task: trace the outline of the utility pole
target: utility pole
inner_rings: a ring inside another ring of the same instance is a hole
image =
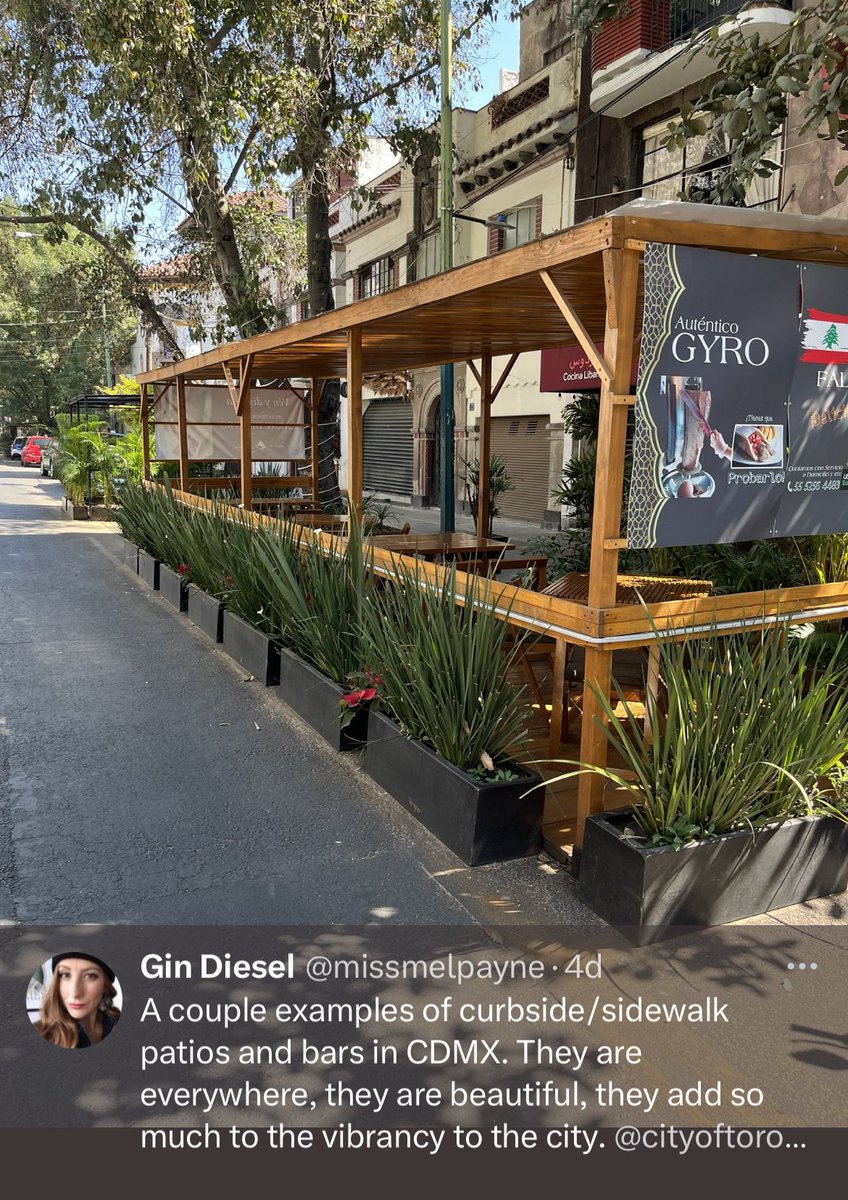
[[[453,266],[453,150],[452,127],[452,50],[453,32],[450,0],[441,0],[440,54],[441,60],[440,182],[441,202],[441,270],[450,270]],[[441,465],[441,531],[453,532],[455,528],[454,462],[455,452],[454,367],[451,363],[441,365],[441,428],[442,442]]]
[[[110,351],[109,346],[106,305],[105,298],[101,297],[101,308],[103,328],[103,337],[106,380],[105,378],[106,388],[113,387]]]

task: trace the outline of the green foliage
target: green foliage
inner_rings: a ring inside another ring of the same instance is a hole
[[[507,680],[516,652],[505,653],[509,624],[497,618],[486,602],[486,581],[470,575],[463,608],[458,607],[455,571],[448,574],[442,586],[430,583],[420,571],[397,562],[397,583],[376,592],[364,611],[367,664],[381,680],[380,701],[408,735],[432,745],[443,757],[464,770],[489,760],[495,765],[518,754],[524,741],[527,712],[518,692]]]
[[[710,637],[682,642],[659,641],[660,671],[665,698],[647,714],[647,742],[640,723],[619,691],[626,715],[620,716],[606,693],[596,693],[608,725],[604,728],[611,746],[631,777],[585,764],[580,769],[602,774],[632,795],[635,816],[645,835],[656,843],[678,844],[743,828],[754,829],[820,810],[820,782],[843,761],[848,750],[848,696],[840,653],[816,659],[814,672],[810,651],[804,641],[787,637],[781,628],[772,628],[751,636]]]
[[[140,385],[134,377],[121,374],[115,384],[111,387],[101,386],[97,390],[103,394],[115,396],[130,395],[138,396],[140,392]]]
[[[729,148],[729,166],[712,174],[688,199],[723,204],[744,202],[745,191],[754,176],[767,177],[780,168],[773,158],[773,149],[787,119],[789,97],[799,98],[802,118],[795,137],[814,131],[819,138],[832,139],[848,150],[848,76],[845,59],[845,43],[848,38],[844,0],[823,0],[816,4],[796,8],[784,34],[768,43],[737,28],[718,35],[714,28],[706,40],[707,51],[716,72],[698,100],[682,112],[682,120],[669,137],[669,146],[680,146],[688,138],[711,129]],[[832,182],[837,186],[848,177],[848,168],[840,169]],[[695,33],[692,41],[704,43],[704,33]]]
[[[361,666],[363,659],[361,632],[361,613],[374,585],[367,571],[360,537],[354,533],[343,543],[339,542],[336,555],[328,555],[315,543],[298,545],[297,541],[282,537],[260,540],[257,548],[267,569],[271,601],[275,612],[281,616],[281,624],[277,634],[301,656],[338,684],[343,685]],[[295,530],[294,524],[283,524],[284,529]]]
[[[494,518],[499,515],[500,511],[497,505],[497,497],[515,489],[515,484],[507,469],[505,459],[499,455],[491,455],[489,461],[488,513],[485,535],[492,536]],[[476,529],[478,520],[480,484],[480,467],[479,458],[463,463],[463,475],[466,497]]]
[[[127,484],[116,519],[126,537],[212,593],[223,597],[228,607],[249,622],[281,640],[341,685],[365,670],[380,678],[380,699],[410,736],[421,738],[462,769],[481,763],[491,780],[522,744],[528,711],[507,678],[517,649],[504,653],[510,626],[497,618],[486,602],[487,581],[470,577],[462,607],[458,606],[455,572],[439,588],[399,564],[396,582],[376,581],[356,529],[346,541],[337,540],[333,554],[303,536],[300,527],[281,521],[275,529],[254,527],[248,515],[230,508],[206,512],[178,505],[169,489]]]
[[[0,225],[0,412],[16,424],[48,426],[55,406],[73,396],[92,390],[105,379],[104,335],[114,358],[127,358],[135,327],[114,269],[103,256],[67,239],[56,245],[45,239],[40,225],[33,234],[16,238],[14,225]],[[9,215],[13,210],[8,204],[0,205],[0,215]]]

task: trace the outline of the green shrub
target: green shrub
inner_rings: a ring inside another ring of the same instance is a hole
[[[753,634],[673,642],[660,640],[660,671],[665,697],[660,705],[649,708],[646,724],[649,739],[619,691],[626,715],[618,715],[607,694],[596,693],[608,724],[605,730],[611,747],[632,778],[585,763],[569,775],[593,770],[630,792],[640,829],[654,842],[678,844],[743,828],[752,830],[820,810],[820,782],[844,759],[848,746],[848,693],[840,660],[841,646],[830,658],[816,657],[814,670],[809,648],[803,640],[788,638],[780,627]]]
[[[488,769],[516,755],[523,746],[528,710],[507,677],[517,652],[505,653],[510,626],[486,605],[486,581],[470,575],[463,606],[457,606],[456,571],[450,571],[441,587],[429,582],[419,569],[396,563],[397,580],[374,592],[364,610],[366,666],[380,678],[379,700],[409,736],[433,746],[443,757],[464,770],[482,764]]]

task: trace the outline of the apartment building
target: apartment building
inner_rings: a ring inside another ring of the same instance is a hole
[[[522,17],[519,73],[501,73],[511,85],[480,110],[454,110],[453,264],[460,265],[508,250],[572,224],[576,162],[572,133],[577,120],[576,61],[570,36],[560,37],[545,0],[535,0]],[[351,181],[333,200],[330,219],[336,257],[337,303],[348,303],[435,275],[440,269],[441,217],[437,137],[412,165],[393,157],[370,177],[359,163]],[[441,387],[438,367],[388,379],[370,380],[364,392],[364,481],[367,490],[402,497],[419,506],[438,505],[441,473]],[[503,457],[515,488],[498,501],[502,515],[559,526],[560,510],[550,498],[559,484],[565,447],[562,426],[562,397],[540,391],[540,354],[521,355],[509,374],[492,408],[492,452]],[[460,363],[455,368],[456,496],[463,499],[464,465],[477,459],[480,393],[472,371]],[[372,198],[357,205],[354,187],[366,187]],[[494,360],[493,375],[497,381],[507,361]]]

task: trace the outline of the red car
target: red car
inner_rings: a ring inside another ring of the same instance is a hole
[[[29,437],[23,448],[21,455],[21,463],[25,466],[39,466],[41,462],[42,448],[46,446],[51,439],[47,434]]]

